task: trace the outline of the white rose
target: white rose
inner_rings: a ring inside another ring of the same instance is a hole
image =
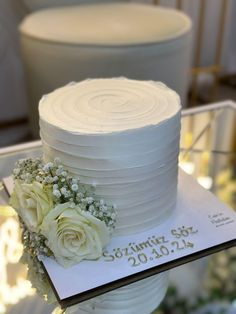
[[[71,208],[69,203],[65,203],[56,206],[53,210],[51,210],[45,218],[41,227],[41,232],[48,240],[48,245],[59,264],[65,267],[69,267],[80,262],[81,260],[88,259],[94,260],[101,257],[103,247],[109,242],[109,230],[104,222],[96,218],[89,213],[81,210],[79,206]]]
[[[38,232],[39,228],[44,218],[47,214],[53,207],[53,203],[52,190],[48,187],[44,187],[43,185],[36,181],[31,184],[22,183],[18,180],[15,180],[14,190],[11,196],[10,203],[16,210],[30,231]]]

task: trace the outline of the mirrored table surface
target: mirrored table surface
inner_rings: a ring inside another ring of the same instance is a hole
[[[180,146],[179,164],[182,169],[196,178],[203,187],[212,191],[222,200],[236,210],[236,108],[236,104],[232,101],[225,101],[218,103],[212,104],[194,109],[184,110],[182,114],[182,126]],[[51,313],[54,307],[47,304],[38,297],[35,293],[26,277],[26,267],[19,262],[22,250],[19,226],[15,213],[7,204],[7,195],[2,185],[0,187],[0,313],[48,314]],[[190,299],[197,297],[203,286],[208,270],[208,257],[204,259],[173,269],[171,273],[171,284],[175,286],[181,296]],[[22,158],[31,157],[38,157],[42,155],[41,141],[35,141],[33,142],[0,149],[0,180],[5,177],[10,175],[16,161]],[[231,276],[235,279],[236,273],[236,268]]]

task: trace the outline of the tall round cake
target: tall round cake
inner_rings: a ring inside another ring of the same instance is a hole
[[[169,216],[174,209],[176,200],[180,125],[180,101],[178,95],[162,83],[149,81],[138,81],[121,78],[112,79],[93,79],[67,85],[43,97],[39,104],[40,124],[40,129],[43,146],[44,160],[51,160],[58,156],[65,167],[71,174],[79,177],[82,183],[96,185],[96,195],[108,202],[116,205],[117,219],[114,235],[127,235],[144,231],[158,225]],[[109,314],[149,313],[156,308],[163,297],[167,286],[167,274],[164,273],[109,293],[81,305],[81,309],[84,313]]]

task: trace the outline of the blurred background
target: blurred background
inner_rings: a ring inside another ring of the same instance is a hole
[[[180,94],[184,111],[182,122],[180,165],[185,171],[194,176],[203,187],[212,191],[224,202],[236,210],[236,47],[235,0],[172,0],[140,1],[52,0],[0,0],[0,179],[10,174],[15,161],[22,157],[40,155],[40,142],[30,142],[39,139],[37,109],[40,98],[54,89],[70,82],[95,77],[125,76],[136,79],[161,80]],[[236,313],[236,250],[232,248],[196,262],[182,266],[172,271],[170,288],[165,299],[155,313],[162,314],[187,314]],[[25,268],[18,263],[22,249],[19,237],[19,228],[14,214],[9,207],[3,206],[6,196],[0,186],[0,313],[50,313],[53,308],[47,305],[38,298],[26,278]],[[9,146],[22,143],[21,147]]]
[[[65,60],[72,59],[76,64],[76,68],[71,75],[71,80],[81,80],[89,77],[125,75],[139,79],[160,79],[175,89],[181,94],[184,107],[190,107],[224,99],[235,99],[236,61],[236,45],[235,41],[236,27],[234,20],[236,9],[236,4],[234,0],[185,0],[135,1],[152,5],[178,9],[185,13],[191,18],[193,25],[191,33],[193,41],[187,46],[191,51],[190,56],[185,55],[186,64],[182,64],[182,74],[182,87],[180,88],[171,82],[168,75],[157,75],[150,70],[150,63],[154,64],[163,58],[157,53],[155,57],[152,52],[141,51],[137,49],[130,52],[133,57],[142,55],[143,68],[136,71],[127,56],[126,50],[120,52],[115,42],[111,42],[112,32],[108,34],[103,45],[115,45],[119,54],[126,60],[124,69],[117,71],[122,59],[114,57],[112,49],[100,52],[96,50],[96,45],[101,47],[101,41],[89,46],[85,52],[78,49],[82,42],[77,38],[77,51],[63,51],[64,47],[68,44],[68,33],[62,33],[60,42],[61,50],[49,56],[47,49],[60,49],[57,47],[44,47],[40,46],[34,47],[32,43],[26,42],[25,38],[34,37],[36,44],[42,40],[54,42],[52,36],[47,40],[47,31],[45,27],[41,34],[37,27],[42,28],[38,20],[38,25],[32,20],[24,23],[20,34],[19,26],[23,19],[31,14],[50,7],[58,7],[63,5],[88,4],[100,3],[105,1],[89,0],[85,1],[77,0],[0,0],[0,107],[1,111],[0,120],[0,147],[26,141],[37,137],[37,118],[37,109],[38,102],[42,95],[68,82],[69,77],[64,68],[60,68],[54,61],[54,72],[59,72],[60,80],[55,76],[45,77],[44,69],[40,71],[39,66],[47,68],[60,53],[64,56],[65,69],[71,67],[75,68],[74,64],[67,65]],[[146,32],[147,39],[153,36],[149,41],[156,41],[161,47],[157,48],[177,56],[176,50],[170,48],[155,35],[155,30],[151,29],[152,35],[148,34],[149,30],[147,27]],[[132,42],[133,38],[143,46],[143,38],[139,38],[131,27],[129,37]],[[98,56],[94,62],[90,62],[89,57],[83,56],[77,60],[73,57],[75,53],[91,55],[91,57]],[[93,28],[92,17],[90,21],[78,23],[77,27]],[[145,16],[136,20],[137,23],[145,25]],[[108,67],[104,66],[104,60],[109,63],[109,54],[113,65]],[[156,71],[169,72],[168,65],[164,71],[157,66]],[[157,20],[156,28],[166,28]],[[185,78],[186,67],[188,67],[188,79]],[[44,65],[40,64],[43,57],[46,61]],[[181,77],[175,77],[175,81],[181,81]],[[76,30],[70,29],[73,37]],[[136,2],[123,0],[124,3]],[[116,9],[112,12],[116,17]],[[103,24],[101,31],[106,28]],[[64,71],[64,77],[60,74]],[[37,47],[39,52],[34,51]],[[128,47],[127,38],[125,40]],[[102,69],[98,69],[100,64]]]

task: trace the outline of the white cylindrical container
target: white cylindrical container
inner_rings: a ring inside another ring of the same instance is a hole
[[[89,4],[101,2],[105,2],[118,1],[116,0],[23,0],[23,2],[26,7],[29,11],[34,11],[43,9],[48,8],[55,7],[68,6],[72,5]],[[121,1],[127,1],[125,0],[118,0]]]
[[[176,91],[181,97],[184,104],[188,83],[188,78],[190,61],[191,33],[191,21],[186,15],[176,10],[157,7],[151,5],[115,3],[111,4],[88,5],[51,9],[39,11],[27,17],[20,26],[23,57],[26,73],[30,103],[30,111],[31,123],[34,135],[38,135],[38,102],[42,95],[71,81],[79,81],[87,78],[125,76],[133,79],[162,81]]]

